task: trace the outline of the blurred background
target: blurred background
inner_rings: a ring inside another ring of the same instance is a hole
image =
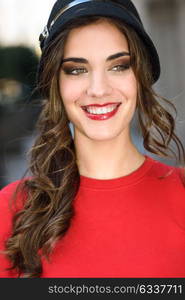
[[[33,142],[35,134],[35,124],[40,111],[40,98],[34,90],[36,72],[40,54],[38,38],[47,22],[48,16],[55,0],[0,0],[0,106],[0,188],[13,181],[22,177],[27,168],[27,152]],[[162,72],[160,79],[155,86],[155,90],[161,95],[169,99],[175,104],[178,113],[176,121],[177,123],[176,131],[185,146],[185,34],[185,0],[133,0],[140,13],[146,28],[148,32],[151,36],[157,48],[161,61]],[[147,153],[142,146],[142,139],[138,130],[137,121],[133,120],[132,133],[134,142],[142,153]],[[173,164],[171,160],[159,159],[168,164]]]

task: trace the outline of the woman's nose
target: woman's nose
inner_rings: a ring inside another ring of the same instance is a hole
[[[97,74],[97,73],[90,77],[89,79],[89,84],[87,90],[87,95],[90,97],[102,97],[110,95],[112,91],[112,88],[108,79],[105,74]]]

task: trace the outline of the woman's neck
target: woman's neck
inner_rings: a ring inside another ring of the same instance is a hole
[[[131,173],[136,170],[142,165],[145,160],[145,156],[138,152],[129,135],[126,140],[118,137],[114,139],[110,140],[98,141],[91,140],[84,136],[80,136],[80,138],[75,138],[75,144],[77,159],[77,163],[79,170],[80,175],[92,178],[101,179],[111,179],[120,177],[125,176]]]

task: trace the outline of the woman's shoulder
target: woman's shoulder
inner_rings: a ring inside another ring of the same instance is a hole
[[[0,203],[4,202],[5,199],[9,199],[15,194],[18,189],[22,187],[25,181],[26,180],[18,180],[13,182],[12,182],[7,185],[0,190]],[[18,193],[19,195],[20,197],[20,193]]]
[[[4,187],[0,190],[0,196],[8,196],[13,192],[14,192],[19,185],[20,184],[24,181],[21,180],[17,180],[15,181],[10,183]]]
[[[149,162],[150,160],[151,166],[151,167],[148,174],[149,176],[154,177],[157,179],[165,179],[165,181],[178,182],[185,188],[185,168],[179,166],[169,165],[165,163],[154,159],[155,158],[148,157]]]
[[[17,210],[21,209],[24,200],[26,196],[26,191],[24,188],[25,179],[23,180],[18,180],[10,183],[4,187],[0,190],[0,218],[3,219],[4,219],[5,216],[14,214]]]

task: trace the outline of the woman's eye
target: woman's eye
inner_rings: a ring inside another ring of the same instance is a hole
[[[111,70],[121,72],[130,68],[130,63],[126,63],[128,64],[122,64],[114,66]]]
[[[85,68],[63,68],[64,73],[68,75],[77,75],[82,74],[87,72]]]

